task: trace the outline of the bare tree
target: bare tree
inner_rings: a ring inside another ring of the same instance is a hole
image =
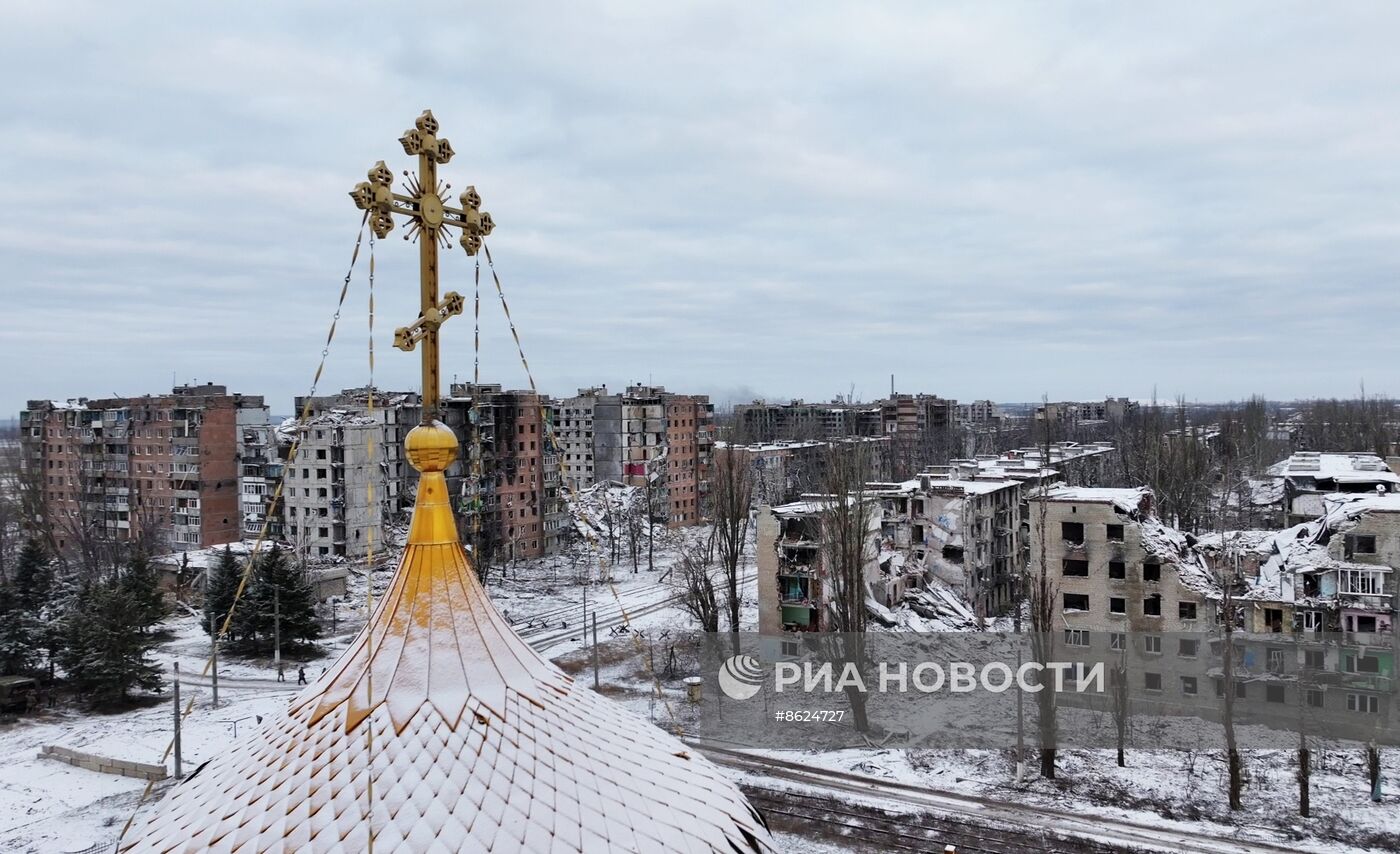
[[[821,516],[821,528],[824,569],[823,580],[828,588],[824,597],[828,632],[824,638],[828,646],[828,657],[842,668],[852,664],[863,673],[866,668],[865,639],[868,591],[866,569],[874,557],[873,516],[876,511],[866,492],[866,483],[869,472],[868,451],[861,442],[844,449],[832,449],[826,467],[826,487]],[[870,730],[864,694],[850,686],[846,692],[851,706],[855,729],[863,733]]]
[[[1035,503],[1033,536],[1038,547],[1033,565],[1027,567],[1029,576],[1025,588],[1029,602],[1032,653],[1041,668],[1041,689],[1036,693],[1040,750],[1040,770],[1043,777],[1053,779],[1056,774],[1056,700],[1053,683],[1046,679],[1047,665],[1054,660],[1055,602],[1059,588],[1051,574],[1048,553],[1048,502],[1043,493]],[[1047,418],[1043,435],[1045,459],[1049,459],[1051,440],[1051,424]]]
[[[683,549],[676,567],[685,590],[681,601],[687,611],[697,620],[702,631],[718,633],[721,607],[716,576],[716,561],[715,538],[713,529],[709,536],[692,540]]]
[[[1221,655],[1222,661],[1223,703],[1222,722],[1226,745],[1228,769],[1228,802],[1231,810],[1242,809],[1243,758],[1238,746],[1235,728],[1235,649],[1234,634],[1244,616],[1235,597],[1235,568],[1237,557],[1228,545],[1223,544],[1223,558],[1218,575],[1221,592],[1220,615],[1223,642]]]
[[[715,537],[721,567],[725,580],[729,623],[734,653],[738,654],[741,602],[739,583],[739,571],[748,537],[753,489],[752,473],[745,455],[733,447],[716,451],[710,495]]]
[[[1045,679],[1046,666],[1054,659],[1055,601],[1059,588],[1049,570],[1047,523],[1048,503],[1043,496],[1035,504],[1035,536],[1038,544],[1037,558],[1029,569],[1029,577],[1025,586],[1029,602],[1032,654],[1041,666],[1041,689],[1036,695],[1037,704],[1041,775],[1049,780],[1055,778],[1056,746],[1056,700],[1052,683]]]

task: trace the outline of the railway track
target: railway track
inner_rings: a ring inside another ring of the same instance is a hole
[[[998,852],[1043,851],[1082,852],[1172,852],[1176,854],[1297,854],[1311,850],[1323,854],[1329,849],[1299,842],[1285,845],[1259,840],[1204,835],[1200,828],[1178,829],[1165,822],[1155,824],[1108,816],[1083,813],[886,780],[857,774],[809,767],[798,763],[735,750],[708,740],[691,738],[690,742],[714,762],[773,781],[799,785],[810,792],[839,801],[842,809],[853,809],[856,803],[887,813],[885,821],[905,826],[912,820],[903,813],[925,816],[928,821],[942,822],[957,821],[989,831],[1005,832],[1005,828],[1033,829],[1034,834],[1044,834],[1037,843],[1035,835],[998,848],[983,841],[981,850]],[[764,781],[746,781],[745,785],[764,786]],[[970,840],[968,850],[978,850],[976,840]],[[790,805],[782,808],[790,813],[799,809]]]

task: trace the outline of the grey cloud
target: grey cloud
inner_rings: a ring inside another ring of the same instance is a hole
[[[650,377],[671,386],[824,399],[854,383],[867,395],[897,384],[967,399],[1182,394],[1200,399],[1349,393],[1363,375],[1369,389],[1400,391],[1389,354],[1400,206],[1399,58],[1389,45],[1399,11],[1236,2],[1220,9],[1174,5],[802,4],[519,3],[480,9],[438,3],[424,17],[370,4],[319,3],[211,9],[172,4],[132,12],[112,4],[54,3],[17,8],[0,40],[0,145],[11,203],[0,209],[0,360],[44,369],[0,372],[0,413],[31,397],[157,390],[175,374],[267,394],[281,412],[310,380],[359,220],[344,193],[376,159],[407,168],[395,137],[425,105],[433,108],[460,155],[442,173],[458,187],[474,182],[500,225],[492,246],[538,381],[549,391]],[[414,255],[396,236],[376,246],[378,381],[411,388],[417,369],[388,345],[392,329],[415,315]],[[363,383],[366,374],[363,258],[323,387]],[[483,300],[483,377],[519,387],[525,382],[487,277]],[[456,319],[445,343],[446,374],[471,373],[470,319]],[[472,264],[458,252],[444,264],[445,286],[470,293]]]

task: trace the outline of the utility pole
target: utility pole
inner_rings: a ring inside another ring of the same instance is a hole
[[[174,765],[174,776],[176,780],[182,779],[181,731],[180,688],[180,674],[178,660],[174,664],[173,697],[173,718],[174,730],[173,743]]]
[[[280,643],[280,590],[274,587],[274,665],[280,668],[281,664]]]
[[[592,618],[592,659],[594,676],[595,690],[600,687],[599,676],[599,655],[597,629],[597,616],[595,611]]]
[[[218,691],[218,635],[215,615],[211,612],[210,617],[211,651],[211,673],[212,695],[212,707],[217,708],[219,700]]]
[[[1023,782],[1025,770],[1024,735],[1024,715],[1023,711],[1024,693],[1018,685],[1016,693],[1017,727],[1017,737],[1015,781],[1018,786]],[[1022,653],[1018,646],[1017,655],[1017,673],[1021,673],[1022,661]],[[1017,605],[1018,611],[1020,606],[1019,601]]]

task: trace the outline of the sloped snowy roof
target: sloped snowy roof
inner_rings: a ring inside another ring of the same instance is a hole
[[[300,693],[288,708],[174,788],[164,802],[126,837],[122,850],[146,852],[262,851],[361,852],[370,849],[419,852],[772,851],[775,844],[759,816],[725,775],[677,739],[576,683],[519,638],[485,595],[456,534],[442,471],[455,455],[456,440],[438,423],[425,442],[408,441],[410,459],[423,473],[407,546],[392,583],[367,626],[330,670]]]

